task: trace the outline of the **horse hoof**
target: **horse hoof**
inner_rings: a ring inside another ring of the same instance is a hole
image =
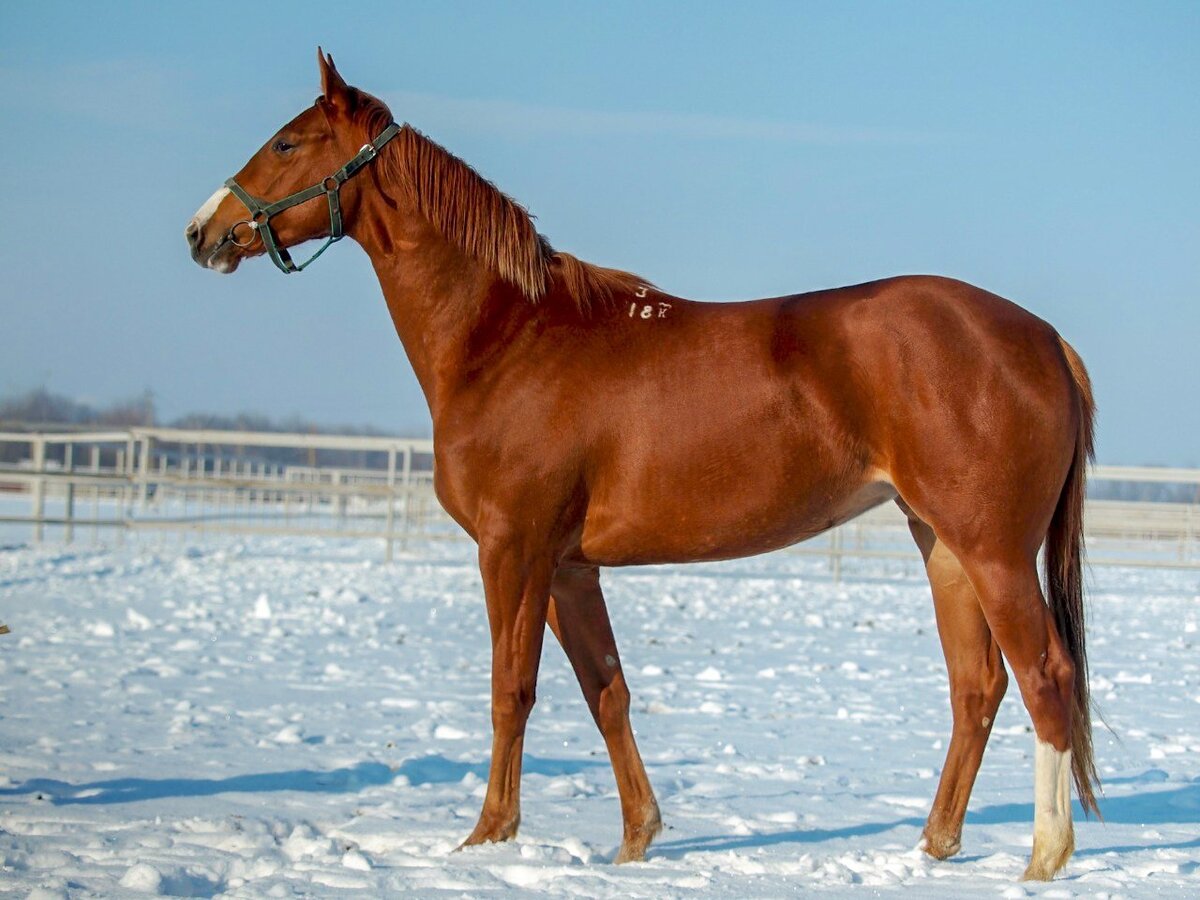
[[[1050,814],[1035,819],[1033,843],[1030,861],[1022,880],[1037,881],[1049,881],[1065,866],[1075,849],[1073,822],[1069,810],[1064,814]],[[1059,791],[1065,796],[1068,789],[1064,780],[1060,782]],[[1069,768],[1069,754],[1060,779],[1064,779]],[[1038,777],[1042,774],[1039,768]]]
[[[619,850],[614,860],[614,864],[620,864],[643,861],[648,846],[661,831],[663,827],[659,811],[656,803],[648,815],[645,823],[632,829],[627,830]]]
[[[1035,843],[1031,859],[1023,876],[1022,880],[1029,881],[1050,881],[1066,864],[1073,852],[1074,847],[1073,840],[1055,848],[1047,850]]]
[[[502,825],[486,824],[481,820],[471,834],[456,848],[455,852],[461,851],[467,847],[488,843],[497,843],[507,841],[516,837],[519,824],[519,817]]]
[[[938,860],[944,860],[957,854],[961,848],[961,835],[932,833],[926,830],[923,836],[922,850],[929,856]]]

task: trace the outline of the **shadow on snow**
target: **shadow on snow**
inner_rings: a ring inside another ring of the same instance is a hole
[[[468,773],[485,780],[488,772],[488,762],[457,762],[436,754],[408,759],[395,768],[378,762],[361,762],[354,766],[327,771],[303,770],[247,774],[215,779],[189,778],[120,778],[73,785],[56,779],[34,778],[12,788],[0,788],[0,798],[36,794],[55,805],[99,805],[135,802],[168,798],[203,797],[226,793],[265,793],[283,791],[322,793],[353,793],[369,787],[389,784],[403,775],[411,786],[460,782]],[[607,766],[607,760],[549,759],[526,755],[523,766],[525,773],[549,776],[572,775],[597,766]]]
[[[693,852],[714,852],[775,846],[782,844],[807,844],[873,835],[903,827],[922,828],[924,817],[905,817],[885,822],[869,822],[835,828],[805,828],[740,836],[720,835],[698,836],[655,844],[650,851],[651,856],[676,859]],[[1169,790],[1151,790],[1101,800],[1101,808],[1105,823],[1117,825],[1200,824],[1200,780]],[[968,811],[965,825],[1029,824],[1032,828],[1033,808],[1032,803],[1005,803]],[[1098,856],[1110,853],[1126,853],[1144,850],[1189,849],[1200,847],[1200,837],[1176,843],[1156,843],[1149,839],[1144,845],[1100,846],[1078,850],[1076,856]],[[1077,803],[1073,805],[1076,823],[1084,821],[1082,809]]]
[[[407,759],[396,768],[374,761],[328,771],[303,770],[239,775],[219,779],[123,778],[77,784],[51,779],[32,779],[12,788],[0,788],[0,798],[35,795],[57,806],[118,804],[168,798],[202,797],[225,793],[264,793],[286,791],[321,793],[354,793],[370,787],[391,784],[402,775],[410,786],[457,783],[470,774],[480,779],[487,778],[488,763],[455,761],[436,754]],[[911,816],[884,822],[869,822],[828,829],[808,828],[739,836],[724,834],[691,837],[654,844],[650,855],[673,860],[694,852],[716,852],[790,844],[811,844],[834,840],[870,836],[902,827],[922,828],[925,819]],[[1200,780],[1167,790],[1150,790],[1103,799],[1101,809],[1106,823],[1125,825],[1200,824]],[[968,811],[966,825],[1032,824],[1033,808],[1031,803],[1005,803]],[[592,768],[607,767],[607,759],[552,759],[526,755],[523,764],[524,773],[552,777],[576,774]],[[1153,849],[1192,849],[1200,847],[1200,837],[1183,842],[1086,848],[1078,851],[1080,857]],[[1155,783],[1154,772],[1132,778],[1116,779],[1114,783]],[[1074,805],[1076,822],[1083,820],[1081,807]]]

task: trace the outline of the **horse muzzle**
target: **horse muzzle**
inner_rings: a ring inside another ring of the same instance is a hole
[[[185,229],[185,238],[189,246],[191,257],[199,266],[224,274],[232,273],[238,266],[241,256],[238,252],[239,246],[232,241],[228,233],[222,234],[215,240],[206,239],[206,229],[194,217]]]
[[[185,228],[185,237],[193,260],[200,266],[225,274],[233,272],[239,264],[241,255],[238,251],[238,245],[233,239],[233,230],[227,233],[221,232],[212,227],[214,217],[221,203],[231,192],[223,187],[216,191],[197,211]]]

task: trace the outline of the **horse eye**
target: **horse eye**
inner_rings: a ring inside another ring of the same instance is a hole
[[[276,152],[281,154],[286,153],[294,149],[294,145],[283,139],[277,139],[272,146],[272,149]]]

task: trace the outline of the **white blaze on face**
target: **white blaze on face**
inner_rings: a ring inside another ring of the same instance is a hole
[[[192,221],[199,229],[203,229],[212,217],[222,201],[230,192],[228,188],[222,187],[215,192],[197,211],[192,220]]]

